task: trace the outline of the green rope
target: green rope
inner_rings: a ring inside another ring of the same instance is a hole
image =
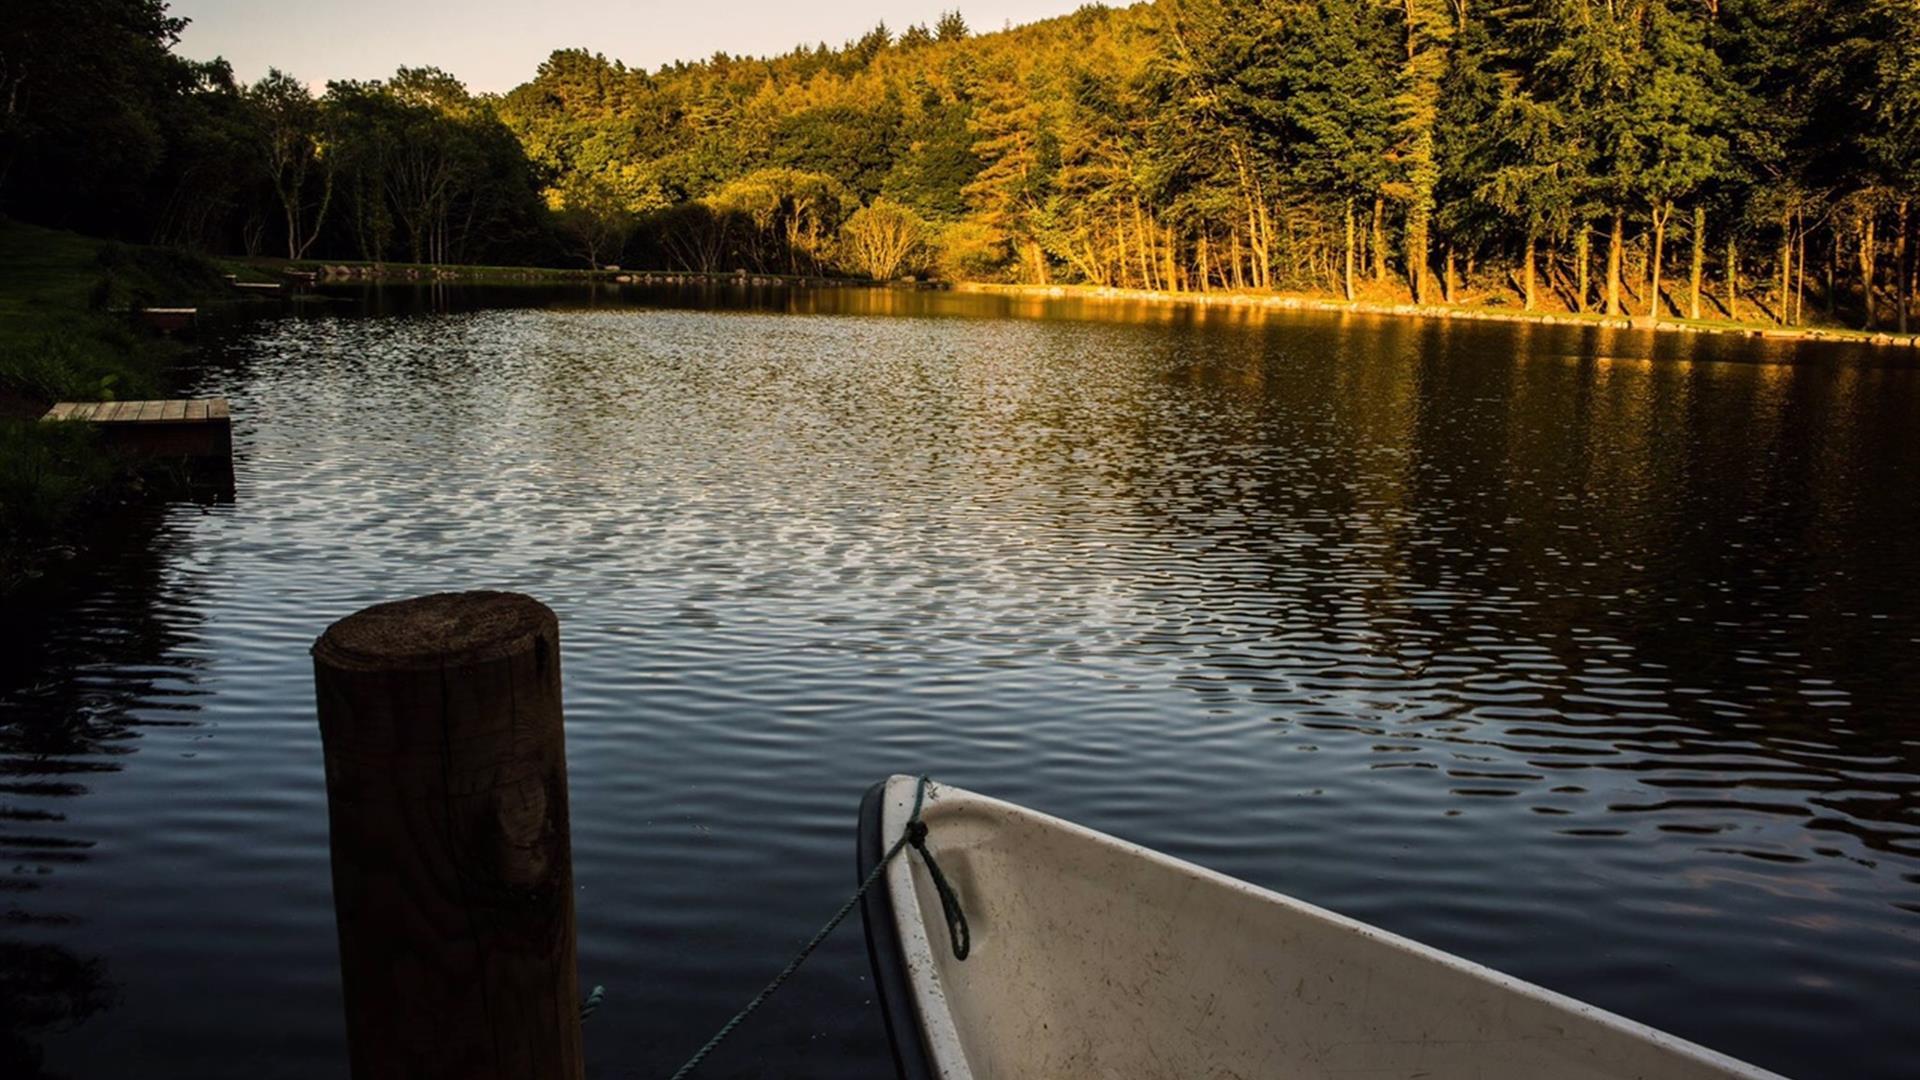
[[[887,866],[908,846],[912,846],[920,855],[938,894],[949,932],[950,945],[957,960],[964,961],[970,951],[970,931],[958,897],[926,846],[927,828],[921,817],[926,790],[931,782],[929,777],[921,776],[918,781],[913,809],[903,833],[875,865],[853,894],[795,955],[784,968],[672,1075],[672,1080],[681,1080],[693,1074],[705,1059],[796,972],[804,962],[844,920],[881,876]]]

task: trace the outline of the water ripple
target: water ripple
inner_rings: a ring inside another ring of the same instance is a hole
[[[1920,739],[1913,732],[1920,619],[1915,375],[1836,350],[1784,348],[1578,329],[1052,307],[1047,319],[957,317],[1031,312],[996,299],[924,295],[888,301],[913,318],[865,318],[872,296],[762,295],[759,310],[696,309],[556,294],[415,313],[392,294],[368,298],[392,316],[270,319],[218,344],[194,387],[235,401],[238,502],[153,511],[60,606],[21,614],[0,678],[0,961],[39,974],[21,993],[39,1019],[0,1032],[0,1049],[74,1075],[335,1076],[341,1052],[322,781],[306,645],[332,619],[382,598],[454,587],[520,588],[549,602],[561,617],[583,976],[612,994],[587,1034],[594,1076],[661,1075],[764,979],[849,887],[852,812],[864,785],[891,772],[929,770],[1306,897],[1798,1076],[1903,1076],[1920,1047],[1909,1019],[1920,930]],[[886,1059],[857,933],[839,936],[718,1066],[723,1074],[878,1075]]]

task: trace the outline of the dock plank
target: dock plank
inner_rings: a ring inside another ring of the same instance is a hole
[[[56,402],[41,416],[44,421],[84,421],[99,424],[214,424],[223,426],[230,421],[230,406],[226,398],[203,398],[92,402]]]

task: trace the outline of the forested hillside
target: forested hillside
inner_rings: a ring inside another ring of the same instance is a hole
[[[1799,322],[1821,313],[1863,325],[1905,326],[1911,304],[1920,161],[1920,4],[1896,0],[1161,0],[975,36],[960,16],[764,59],[725,56],[643,72],[589,50],[556,51],[529,82],[500,97],[470,94],[447,73],[408,69],[377,83],[332,82],[317,96],[291,76],[239,87],[224,64],[192,65],[168,54],[178,28],[153,0],[30,1],[28,18],[0,30],[0,86],[16,90],[0,139],[0,199],[22,217],[200,247],[380,261],[556,261],[672,268],[1087,283],[1166,290],[1280,289],[1438,301],[1471,296],[1528,307]],[[134,63],[40,69],[15,57],[100,51],[104,45],[70,25],[81,7],[120,18]]]

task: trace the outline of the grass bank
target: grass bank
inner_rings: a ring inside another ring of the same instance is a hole
[[[359,281],[390,283],[440,282],[474,284],[564,283],[613,280],[619,272],[581,268],[561,268],[451,264],[440,265],[411,263],[300,259],[260,256],[256,257],[230,257],[219,260],[223,269],[236,274],[243,281],[283,281],[288,271],[316,274],[328,282]]]
[[[198,305],[222,298],[227,288],[220,268],[204,258],[173,250],[123,245],[0,219],[0,593],[10,592],[42,573],[79,540],[83,522],[128,494],[137,480],[118,467],[81,426],[39,424],[38,417],[57,400],[123,400],[163,394],[168,366],[181,354],[179,346],[139,330],[125,313],[132,306]]]

